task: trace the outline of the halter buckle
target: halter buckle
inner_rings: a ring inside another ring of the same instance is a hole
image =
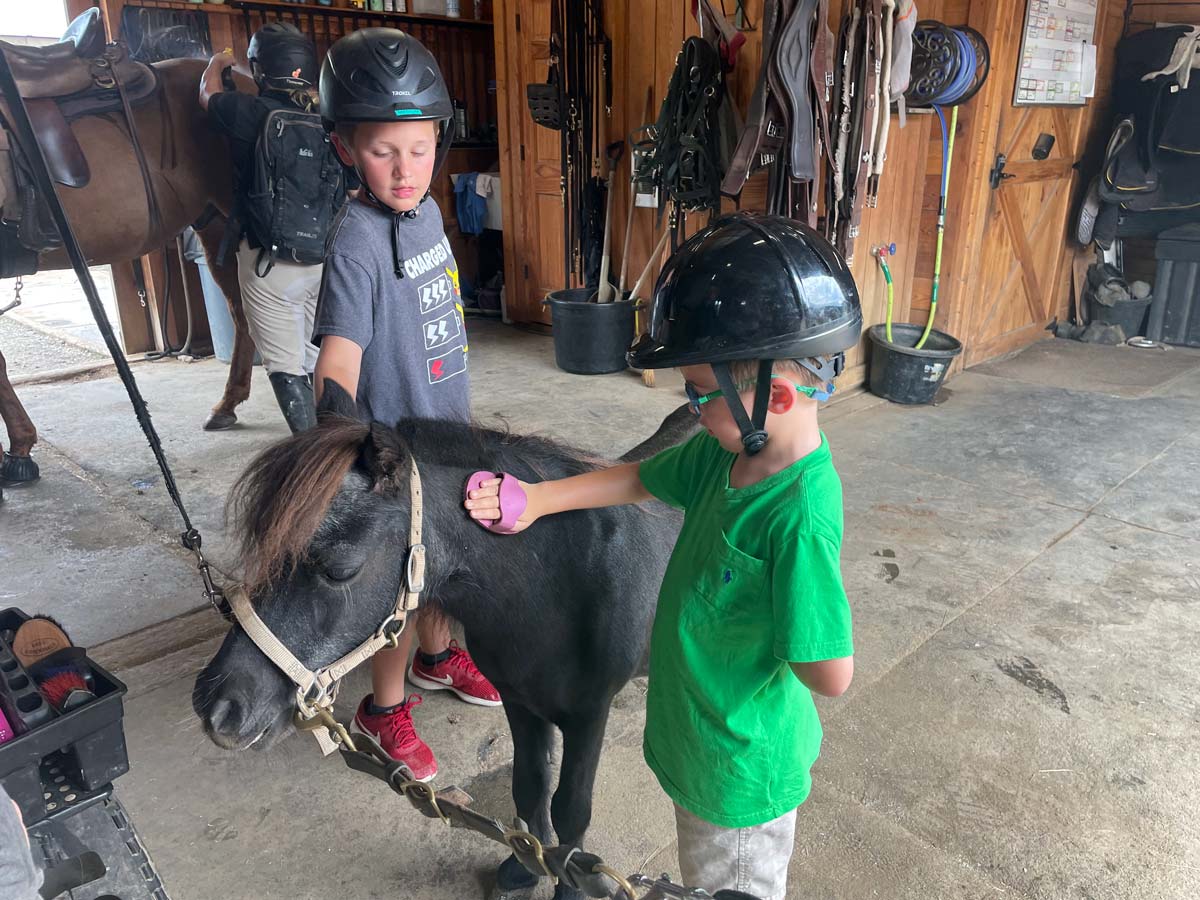
[[[410,545],[407,556],[405,577],[408,591],[414,594],[421,594],[425,589],[425,553],[426,549],[423,543]]]

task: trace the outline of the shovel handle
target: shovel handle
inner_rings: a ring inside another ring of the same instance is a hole
[[[630,299],[636,301],[651,272],[656,265],[663,251],[670,236],[670,231],[668,228],[663,234],[650,257],[646,265],[631,291]]]

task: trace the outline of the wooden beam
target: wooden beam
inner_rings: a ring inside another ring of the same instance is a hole
[[[1025,290],[1027,304],[1033,321],[1038,322],[1041,317],[1040,304],[1042,300],[1041,288],[1037,278],[1036,259],[1025,232],[1022,212],[1012,193],[1001,188],[998,193],[1006,228],[1013,245]]]

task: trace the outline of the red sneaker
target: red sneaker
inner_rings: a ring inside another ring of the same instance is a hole
[[[413,723],[411,709],[422,703],[422,698],[414,694],[390,713],[374,715],[367,713],[373,695],[368,695],[360,704],[353,721],[354,730],[367,734],[378,740],[383,750],[406,768],[413,779],[422,782],[427,782],[433,779],[437,773],[437,763],[431,750],[417,734]]]
[[[472,704],[490,707],[500,706],[502,702],[499,693],[486,677],[480,672],[467,652],[460,647],[455,640],[449,643],[450,657],[429,667],[421,662],[419,653],[415,656],[407,676],[411,683],[427,690],[451,690],[461,699]]]

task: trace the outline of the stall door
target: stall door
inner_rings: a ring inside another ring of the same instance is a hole
[[[1084,118],[1084,108],[1013,106],[1011,100],[1017,69],[1015,64],[992,69],[992,78],[1006,78],[1003,96],[1011,98],[1002,105],[990,173],[991,194],[975,285],[971,286],[975,298],[968,320],[967,365],[1001,354],[1037,339],[1054,314],[1058,301],[1075,161]],[[1010,47],[1019,47],[1022,16],[1011,17],[1005,43]],[[1047,142],[1051,136],[1054,144],[1042,160],[1033,155],[1039,141]]]
[[[563,241],[563,208],[560,173],[560,133],[534,124],[525,101],[526,84],[545,82],[548,72],[550,24],[550,0],[504,0],[495,4],[499,66],[503,58],[507,135],[505,204],[512,210],[511,221],[515,234],[506,236],[506,296],[509,315],[516,321],[549,323],[548,313],[541,303],[549,291],[564,288]]]

